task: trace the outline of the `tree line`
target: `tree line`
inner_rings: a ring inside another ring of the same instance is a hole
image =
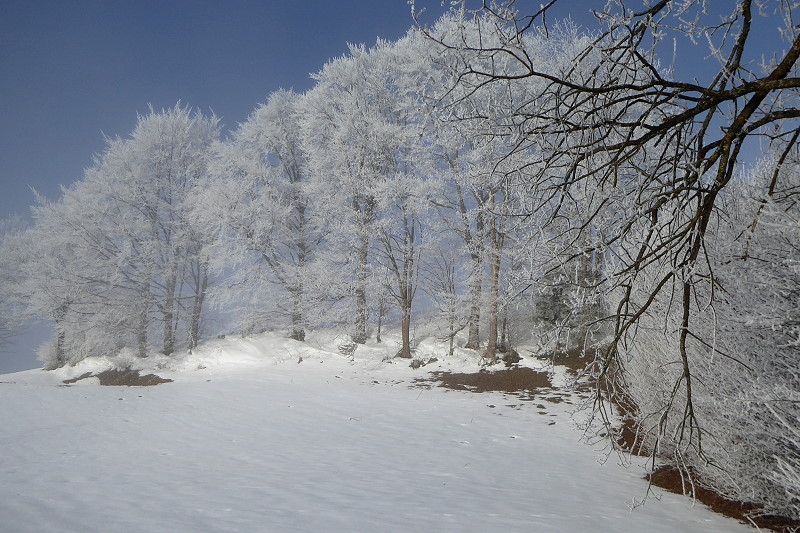
[[[47,319],[55,324],[56,336],[43,356],[50,367],[72,363],[89,356],[132,350],[144,358],[152,349],[166,355],[197,346],[210,304],[238,317],[233,327],[244,333],[286,327],[291,338],[302,341],[310,328],[341,327],[357,345],[380,335],[385,320],[397,320],[402,334],[401,357],[412,357],[412,311],[417,308],[441,321],[450,338],[467,329],[466,345],[491,363],[507,343],[513,294],[524,293],[545,265],[559,261],[552,241],[546,258],[534,243],[544,238],[537,217],[512,221],[528,201],[524,175],[517,168],[528,155],[515,152],[503,118],[509,111],[508,93],[469,96],[457,81],[460,60],[417,28],[396,42],[380,41],[373,47],[357,45],[313,75],[315,87],[302,94],[287,90],[276,91],[227,137],[221,139],[219,120],[182,104],[141,115],[130,137],[109,139],[81,180],[64,189],[58,201],[37,197],[31,229],[6,232],[3,257],[9,278],[5,299],[17,317]],[[548,284],[561,290],[567,281],[587,276],[565,271],[549,275]],[[454,13],[436,24],[442,32],[457,32],[463,22]],[[485,122],[471,119],[476,112],[497,122],[500,132],[487,131]],[[599,253],[588,263],[599,273]],[[573,312],[566,304],[559,320]],[[563,54],[553,64],[570,60]]]

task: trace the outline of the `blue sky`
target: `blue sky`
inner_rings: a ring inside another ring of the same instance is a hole
[[[374,44],[377,36],[396,39],[413,24],[406,0],[307,0],[217,1],[207,0],[67,1],[5,1],[0,22],[0,108],[3,117],[0,133],[0,216],[26,212],[33,199],[30,186],[52,198],[59,196],[58,184],[67,184],[81,178],[83,169],[91,164],[93,154],[104,149],[103,135],[127,135],[134,127],[137,113],[146,112],[149,103],[157,109],[172,106],[179,100],[206,112],[215,111],[226,127],[236,127],[271,91],[283,87],[301,91],[310,87],[309,73],[320,69],[327,59],[344,54],[347,42]]]
[[[328,59],[345,54],[348,42],[374,44],[377,37],[396,40],[413,24],[406,0],[5,0],[0,20],[0,219],[15,213],[26,216],[33,201],[32,187],[52,200],[59,197],[59,188],[81,178],[93,155],[104,150],[104,136],[126,136],[134,127],[137,114],[147,112],[149,103],[157,109],[173,106],[177,101],[220,115],[224,128],[235,128],[271,92],[281,87],[302,91],[312,87],[309,74],[320,69]],[[0,347],[0,373],[39,366],[32,352],[45,336],[40,330],[20,338],[11,349]],[[555,16],[569,15],[580,24],[592,24],[587,8],[593,4],[601,8],[605,1],[564,0]],[[432,23],[444,10],[441,0],[418,0],[417,5],[428,9],[422,20]],[[519,1],[520,9],[538,7],[539,2]]]

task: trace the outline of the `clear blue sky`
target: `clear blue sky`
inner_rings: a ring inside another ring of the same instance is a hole
[[[406,0],[200,0],[72,1],[14,0],[4,2],[0,22],[0,218],[15,212],[25,214],[33,200],[31,186],[53,199],[59,195],[58,184],[67,184],[81,178],[83,169],[91,164],[93,154],[104,149],[103,135],[126,135],[134,128],[137,112],[144,113],[151,102],[157,109],[174,105],[178,100],[207,112],[214,110],[226,127],[235,128],[270,92],[283,87],[301,91],[310,87],[309,73],[319,70],[328,59],[345,53],[347,42],[373,44],[378,36],[395,40],[413,24]],[[436,0],[427,2],[440,11]]]
[[[348,42],[374,44],[377,37],[396,40],[413,24],[406,0],[5,0],[0,17],[0,219],[15,213],[26,215],[33,200],[32,187],[51,199],[59,198],[59,186],[75,182],[104,146],[103,136],[126,136],[134,127],[137,113],[145,113],[151,103],[157,110],[181,102],[221,116],[224,128],[235,128],[270,93],[279,88],[308,89],[311,85],[309,74],[320,69],[328,59],[345,54]],[[0,373],[39,366],[32,353],[45,335],[40,331],[21,338],[11,349],[0,347]],[[570,16],[580,24],[592,24],[588,6],[602,7],[605,1],[563,0],[555,16]],[[432,23],[444,10],[441,0],[418,0],[416,4],[429,10],[422,20]],[[520,10],[538,7],[539,2],[519,1]]]

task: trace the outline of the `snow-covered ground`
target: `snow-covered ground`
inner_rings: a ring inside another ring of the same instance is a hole
[[[504,393],[474,393],[411,386],[433,369],[477,370],[473,355],[466,354],[413,371],[405,361],[382,362],[393,344],[359,347],[353,360],[336,352],[333,336],[318,336],[303,344],[266,334],[254,339],[231,338],[214,340],[179,358],[127,362],[175,381],[154,387],[104,387],[94,377],[66,386],[62,380],[105,369],[122,361],[98,360],[51,372],[30,371],[0,376],[0,530],[7,532],[250,532],[423,532],[721,532],[752,531],[749,527],[713,513],[687,498],[668,493],[632,509],[632,501],[645,496],[642,461],[623,468],[617,455],[607,456],[602,444],[585,444],[569,413],[574,405],[540,400],[525,402]]]

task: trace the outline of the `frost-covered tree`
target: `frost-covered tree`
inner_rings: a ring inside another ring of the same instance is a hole
[[[493,361],[497,350],[506,239],[513,233],[538,236],[542,221],[541,210],[553,213],[559,208],[558,203],[534,193],[527,176],[534,172],[546,172],[545,157],[552,149],[546,136],[530,141],[520,134],[520,104],[530,101],[542,106],[547,100],[546,82],[532,77],[526,78],[514,55],[503,56],[490,51],[504,47],[508,37],[490,15],[465,19],[463,9],[460,16],[446,16],[425,33],[442,47],[439,57],[444,73],[441,96],[436,103],[440,114],[436,139],[439,156],[447,165],[452,182],[438,206],[451,212],[449,225],[461,235],[472,258],[473,272],[471,277],[472,311],[467,347],[476,347],[478,339],[478,319],[482,305],[481,289],[484,279],[487,285],[485,314],[488,318],[487,341],[483,359]],[[570,25],[562,25],[551,36],[526,35],[519,38],[519,51],[543,71],[557,75],[575,67],[570,51],[581,49],[588,41]],[[479,73],[485,70],[503,72],[504,79],[497,78],[488,83]],[[534,246],[528,246],[531,254],[539,253]]]
[[[260,105],[234,133],[229,141],[218,144],[212,166],[213,178],[198,199],[196,214],[202,225],[220,236],[214,259],[215,270],[229,273],[227,281],[217,294],[220,303],[238,305],[244,302],[244,320],[250,324],[245,329],[263,329],[265,320],[270,314],[290,318],[291,338],[304,340],[310,314],[325,298],[314,291],[315,281],[309,273],[316,249],[325,234],[324,222],[310,212],[307,187],[307,164],[300,142],[300,119],[303,113],[298,104],[300,96],[290,91],[281,90],[270,95],[266,104]]]
[[[382,102],[373,102],[369,78],[365,75],[372,57],[364,46],[351,46],[349,54],[333,60],[314,76],[317,85],[304,96],[303,105],[305,111],[302,122],[303,145],[308,157],[315,209],[332,222],[330,252],[341,252],[327,255],[333,276],[332,282],[347,287],[345,291],[352,300],[353,306],[349,311],[352,328],[351,335],[353,342],[363,344],[367,339],[368,281],[370,277],[370,246],[373,241],[377,202],[375,187],[391,164],[391,159],[384,149],[386,143],[392,140],[375,126],[372,114]]]
[[[484,179],[489,172],[486,166],[494,163],[481,158],[480,151],[477,147],[490,128],[481,109],[485,109],[481,96],[473,97],[471,90],[458,82],[461,72],[461,67],[467,59],[458,47],[451,49],[441,48],[432,59],[438,68],[439,82],[431,96],[431,103],[436,109],[429,140],[431,165],[440,169],[439,175],[442,182],[441,195],[433,201],[440,215],[441,231],[448,231],[459,235],[470,258],[470,275],[468,279],[470,298],[466,348],[477,350],[481,345],[480,330],[483,306],[483,287],[485,278],[487,226],[486,205],[491,194]],[[430,32],[438,39],[460,38],[468,42],[479,37],[477,27],[454,15],[445,15]]]
[[[459,236],[461,240],[458,248],[464,248],[470,259],[470,275],[467,281],[470,295],[469,306],[470,311],[467,325],[468,337],[464,347],[476,350],[480,347],[480,323],[483,304],[483,286],[484,280],[486,227],[485,216],[485,207],[487,200],[487,192],[480,180],[480,174],[474,171],[480,166],[470,140],[474,133],[466,131],[466,125],[457,128],[458,124],[441,117],[433,123],[436,128],[434,149],[430,152],[445,168],[438,173],[441,184],[441,194],[432,200],[439,214],[439,220],[431,222],[439,231],[453,233]]]
[[[386,217],[381,219],[376,255],[378,261],[389,274],[384,287],[397,303],[401,313],[401,335],[402,343],[399,357],[412,358],[410,332],[413,299],[418,289],[422,232],[422,215],[426,204],[425,191],[420,189],[416,180],[407,176],[398,176],[389,184],[391,188],[382,195],[378,203],[383,213],[396,212],[397,219]]]
[[[482,5],[477,18],[486,22],[483,33],[501,32],[500,42],[473,44],[461,38],[438,39],[447,48],[485,60],[466,63],[458,80],[478,93],[493,85],[541,83],[540,89],[517,101],[509,118],[518,133],[517,151],[535,148],[542,158],[520,167],[534,195],[552,215],[546,229],[574,244],[571,261],[583,261],[591,251],[603,253],[602,288],[613,303],[614,335],[600,363],[598,406],[618,380],[645,408],[636,415],[643,428],[652,433],[657,448],[687,470],[718,460],[707,453],[718,435],[710,434],[712,411],[705,410],[710,397],[735,401],[720,391],[705,391],[703,368],[717,359],[723,332],[718,322],[734,305],[725,294],[724,259],[718,253],[735,235],[748,233],[747,225],[735,220],[726,200],[741,168],[742,155],[758,145],[758,137],[780,155],[797,144],[800,40],[796,4],[744,0],[719,7],[700,0],[640,3],[621,1],[598,3],[595,13],[604,28],[583,45],[551,48],[552,55],[569,54],[571,66],[557,73],[541,67],[540,56],[530,54],[526,36],[533,35],[557,45],[549,17],[555,1],[530,14],[518,14],[513,1]],[[687,46],[695,56],[708,57],[701,73],[683,76],[682,55],[664,56]],[[754,204],[772,205],[771,197],[794,194],[791,186],[781,190],[781,180],[765,180]],[[768,50],[758,47],[757,30],[783,36],[783,44]],[[751,333],[762,351],[775,349],[764,335]],[[762,379],[762,370],[750,375],[730,369],[737,380]],[[779,346],[777,360],[790,361],[791,343]],[[793,460],[777,453],[785,480]],[[788,292],[769,292],[774,302],[792,302]],[[774,495],[766,501],[787,510],[793,508]],[[775,171],[778,175],[791,159],[778,157]],[[794,202],[782,206],[790,227]],[[760,270],[743,264],[742,279]],[[790,427],[793,418],[781,415],[784,421],[774,427]],[[770,404],[752,415],[761,417],[776,404]],[[752,488],[743,476],[737,481],[745,491]],[[783,405],[794,405],[790,394],[783,393]],[[781,438],[796,443],[796,437],[785,433]],[[756,285],[741,285],[749,294]],[[789,374],[796,374],[796,366],[788,365]]]
[[[135,348],[140,356],[146,356],[153,336],[161,341],[162,353],[169,355],[176,349],[181,325],[184,329],[183,341],[190,347],[198,341],[206,279],[205,237],[192,226],[187,217],[189,192],[204,180],[207,148],[218,135],[217,118],[209,118],[177,104],[174,108],[141,116],[130,138],[109,139],[105,150],[85,173],[83,179],[62,190],[62,198],[54,203],[41,198],[34,210],[35,224],[16,244],[18,268],[25,268],[18,288],[30,316],[54,321],[56,329],[55,353],[50,359],[57,365],[91,355],[113,353],[124,347]]]
[[[135,243],[133,262],[146,273],[146,286],[143,290],[143,314],[155,311],[162,326],[162,352],[168,355],[175,350],[178,316],[183,307],[190,309],[190,340],[196,342],[207,278],[206,267],[208,260],[204,246],[204,234],[193,227],[188,217],[192,191],[206,182],[208,149],[220,133],[216,117],[207,117],[179,104],[173,108],[140,116],[130,138],[123,142],[124,150],[109,150],[95,169],[100,175],[96,179],[110,178],[114,189],[107,194],[121,215],[131,218],[141,229],[128,237],[128,243]]]
[[[430,198],[437,195],[436,175],[427,164],[423,154],[428,149],[424,140],[430,122],[429,109],[426,104],[433,78],[433,71],[428,52],[431,43],[414,30],[390,46],[378,47],[371,52],[377,56],[370,75],[378,82],[385,95],[383,108],[379,109],[383,130],[392,132],[393,141],[384,148],[391,154],[391,161],[383,180],[379,183],[376,197],[379,211],[377,225],[379,229],[376,251],[377,260],[390,275],[391,283],[386,284],[385,288],[398,305],[401,316],[401,357],[410,358],[412,349],[410,332],[412,316],[412,304],[419,285],[420,257],[425,252],[423,234],[429,227],[426,221],[429,215]]]
[[[671,402],[673,385],[680,376],[679,355],[669,344],[679,332],[680,308],[662,300],[654,301],[652,309],[640,319],[640,338],[629,344],[623,367],[629,385],[625,390],[638,406],[642,442],[667,458],[680,458],[679,466],[690,466],[704,485],[712,487],[732,499],[762,503],[762,512],[798,517],[796,493],[798,455],[796,429],[800,416],[797,392],[800,386],[798,327],[798,299],[800,295],[798,232],[800,227],[795,193],[798,182],[796,145],[787,152],[767,154],[757,165],[730,185],[720,197],[722,211],[710,227],[707,247],[708,267],[715,276],[714,295],[709,288],[697,287],[686,354],[694,376],[693,407],[703,432],[702,449],[680,447],[681,403]],[[646,358],[634,350],[648,349]],[[671,328],[663,332],[664,322]]]
[[[368,283],[377,251],[383,268],[390,270],[394,281],[389,289],[401,308],[404,334],[403,354],[410,356],[408,329],[416,275],[420,217],[426,194],[419,187],[422,179],[415,161],[424,122],[420,93],[428,81],[420,71],[419,58],[398,48],[413,48],[413,34],[397,45],[380,40],[375,47],[351,46],[349,54],[331,61],[315,76],[316,86],[302,99],[305,112],[302,123],[303,143],[309,161],[315,210],[331,222],[331,237],[328,247],[331,270],[337,274],[353,302],[351,313],[353,343],[364,343],[367,338],[368,300]]]
[[[8,344],[21,326],[22,321],[19,311],[19,303],[15,297],[21,273],[15,261],[12,242],[22,234],[26,226],[24,220],[18,215],[12,215],[0,221],[0,345]]]
[[[463,309],[470,309],[468,295],[464,294],[461,287],[465,285],[465,275],[462,267],[464,263],[458,252],[458,246],[448,243],[446,239],[438,238],[430,252],[423,257],[422,275],[425,280],[424,288],[426,292],[435,304],[444,322],[444,332],[439,331],[439,338],[448,342],[448,355],[453,356],[455,349],[455,337],[469,324],[469,313],[465,313]]]
[[[69,189],[65,189],[65,198],[58,202],[49,202],[40,197],[33,211],[35,225],[27,230],[4,242],[3,257],[13,281],[7,288],[6,294],[21,319],[51,320],[55,330],[53,342],[44,348],[40,355],[46,367],[51,368],[77,361],[93,350],[84,348],[82,340],[85,335],[97,330],[95,316],[87,307],[100,301],[105,296],[100,289],[102,274],[98,264],[90,260],[94,257],[84,252],[84,241],[71,224],[71,208],[75,205],[69,199]],[[107,299],[103,304],[111,304]]]

